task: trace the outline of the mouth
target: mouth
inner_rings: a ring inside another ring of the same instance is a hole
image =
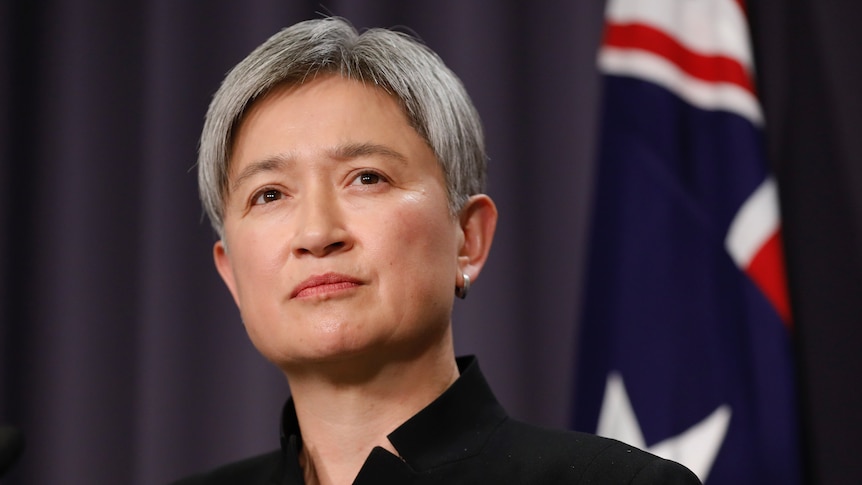
[[[291,299],[328,295],[355,288],[363,284],[360,280],[346,275],[335,273],[327,273],[322,275],[317,275],[310,277],[303,281],[294,288],[291,294]]]

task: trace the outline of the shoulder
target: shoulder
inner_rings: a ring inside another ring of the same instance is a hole
[[[172,485],[231,485],[239,483],[251,485],[256,484],[267,484],[280,465],[280,451],[275,451],[260,455],[225,465],[207,472],[187,477],[172,483]]]
[[[656,456],[616,440],[585,433],[545,428],[510,419],[502,423],[489,441],[485,449],[485,459],[497,463],[510,474],[518,475],[523,479],[519,483],[552,483],[633,484],[679,484],[692,485],[700,483],[694,474],[682,465]]]

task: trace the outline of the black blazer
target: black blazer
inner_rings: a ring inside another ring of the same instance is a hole
[[[372,451],[357,476],[355,484],[636,484],[695,485],[701,483],[693,473],[681,465],[655,456],[615,440],[584,433],[546,429],[511,419],[498,403],[483,376],[474,357],[458,358],[461,376],[446,392],[388,436],[400,458],[379,447]],[[301,439],[292,399],[284,407],[282,419],[282,450],[224,466],[213,471],[178,481],[174,485],[283,485],[304,484],[298,461]]]

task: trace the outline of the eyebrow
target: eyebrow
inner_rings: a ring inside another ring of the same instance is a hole
[[[351,143],[338,146],[328,152],[332,158],[340,160],[346,160],[376,155],[397,160],[398,162],[406,163],[407,159],[404,155],[397,151],[384,145],[369,143]]]
[[[399,152],[384,145],[369,143],[349,143],[335,147],[327,152],[328,156],[337,160],[348,160],[377,155],[396,160],[402,163],[407,163],[407,158]],[[285,154],[281,154],[252,162],[241,170],[230,185],[231,193],[239,187],[248,179],[258,174],[268,172],[281,170],[293,161],[293,157]]]
[[[241,170],[231,184],[231,192],[235,191],[244,182],[248,179],[260,173],[280,170],[291,161],[291,157],[284,155],[277,155],[268,158],[252,162]]]

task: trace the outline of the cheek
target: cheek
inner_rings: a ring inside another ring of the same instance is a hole
[[[282,334],[287,330],[280,324],[284,320],[279,303],[283,298],[285,289],[282,283],[283,276],[282,245],[276,244],[279,236],[263,231],[237,231],[232,241],[236,249],[233,253],[236,282],[239,299],[239,307],[245,329],[251,341],[261,354],[271,361],[277,363],[283,350],[280,344],[284,338]]]
[[[442,216],[439,208],[435,211],[430,211],[425,208],[409,206],[394,215],[393,220],[388,222],[389,232],[388,241],[391,265],[404,272],[402,278],[415,278],[416,280],[450,278],[454,273],[454,269],[457,262],[457,247],[455,235],[455,222],[448,217],[448,208],[444,208]],[[446,281],[446,285],[452,282]]]
[[[229,251],[236,249],[232,255],[236,273],[238,289],[243,293],[243,288],[256,292],[268,287],[273,287],[273,282],[277,281],[283,266],[283,245],[278,242],[282,239],[280,235],[269,230],[253,231],[246,230],[244,231],[235,231],[235,238],[229,238]]]

